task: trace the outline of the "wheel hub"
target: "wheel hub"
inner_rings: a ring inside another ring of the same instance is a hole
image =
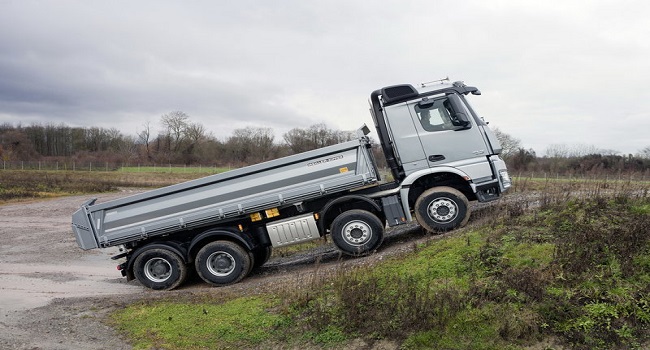
[[[216,276],[226,276],[233,272],[235,268],[236,263],[234,257],[230,254],[226,252],[215,252],[209,256],[206,263],[208,269],[210,273]]]
[[[150,280],[158,283],[163,282],[170,278],[172,273],[172,267],[170,263],[166,259],[160,258],[154,258],[149,260],[145,263],[144,270],[145,276]]]
[[[428,214],[431,219],[437,222],[448,222],[453,220],[458,214],[458,208],[455,202],[447,198],[438,198],[430,203],[428,209]]]
[[[367,242],[372,236],[372,230],[370,226],[366,223],[362,221],[355,220],[350,222],[344,226],[343,231],[343,236],[347,242],[353,245],[361,245]]]

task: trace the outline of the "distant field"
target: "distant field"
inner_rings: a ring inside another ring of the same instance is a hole
[[[74,171],[54,170],[50,171],[18,170],[0,170],[0,203],[10,201],[26,199],[49,198],[70,195],[115,191],[119,187],[157,188],[191,180],[227,170],[223,168],[202,168],[181,168],[177,171],[162,167],[155,170],[141,167],[139,172],[135,166],[132,170],[104,171]]]
[[[633,179],[613,176],[609,178],[597,178],[561,177],[557,178],[553,177],[544,178],[522,177],[513,177],[513,187],[510,192],[522,192],[541,191],[546,193],[550,191],[557,192],[563,192],[579,190],[590,190],[594,191],[611,189],[630,189],[647,190],[650,185],[650,179]]]
[[[72,171],[68,170],[0,170],[0,202],[11,200],[46,198],[76,194],[104,192],[113,191],[120,187],[133,187],[156,188],[175,184],[231,170],[225,167],[172,167],[167,166],[153,167],[136,166],[132,167],[120,167],[110,171],[95,170],[91,171],[85,170]],[[637,180],[615,177],[608,179],[570,178],[543,178],[517,177],[513,178],[514,187],[508,193],[535,192],[559,194],[577,191],[585,195],[591,195],[606,191],[620,190],[634,192],[647,191],[650,186],[650,180]]]

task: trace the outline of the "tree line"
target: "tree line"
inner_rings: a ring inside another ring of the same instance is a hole
[[[503,146],[502,157],[507,163],[509,171],[513,173],[540,173],[569,175],[596,176],[606,174],[613,174],[646,173],[650,171],[650,145],[633,154],[621,155],[618,151],[607,149],[600,149],[593,145],[577,144],[552,144],[547,147],[544,156],[538,156],[534,150],[523,147],[520,140],[495,128],[495,134]]]
[[[178,110],[162,115],[156,127],[149,122],[144,123],[135,135],[125,135],[115,128],[86,127],[71,127],[64,124],[32,124],[27,126],[7,124],[0,124],[0,161],[37,161],[74,160],[80,162],[100,162],[142,164],[226,165],[236,167],[257,163],[354,139],[354,132],[333,129],[324,124],[316,124],[306,128],[295,128],[283,134],[282,140],[276,140],[274,129],[262,127],[250,127],[235,129],[231,135],[222,140],[218,139],[201,124],[192,121],[186,113]]]
[[[273,129],[262,127],[250,127],[235,129],[231,135],[221,140],[212,135],[202,124],[195,122],[184,112],[172,111],[161,116],[156,127],[147,121],[135,135],[125,135],[115,128],[85,127],[71,127],[64,124],[38,124],[24,125],[0,124],[0,161],[53,161],[108,162],[118,164],[148,164],[207,165],[238,167],[253,164],[354,139],[354,132],[333,129],[324,124],[316,124],[306,128],[294,128],[283,134],[281,140],[277,140]],[[538,156],[534,150],[523,147],[520,140],[495,128],[496,135],[503,147],[502,155],[512,173],[528,172],[590,175],[608,173],[647,172],[650,167],[650,145],[636,154],[620,155],[616,151],[599,149],[594,146],[554,144],[548,147],[544,156]],[[383,158],[378,147],[374,147],[378,161],[383,165]]]

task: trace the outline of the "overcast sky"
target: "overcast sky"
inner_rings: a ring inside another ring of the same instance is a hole
[[[157,133],[161,114],[181,110],[222,140],[238,127],[265,126],[276,130],[278,141],[287,130],[323,122],[335,129],[353,130],[365,123],[372,127],[367,100],[372,91],[388,85],[423,82],[448,77],[479,87],[484,95],[471,97],[473,106],[491,125],[521,140],[523,146],[543,155],[550,144],[586,145],[633,154],[650,144],[650,2],[646,1],[335,1],[64,1],[0,0],[0,123],[50,123],[84,127],[116,127],[125,134],[134,135],[149,121]]]

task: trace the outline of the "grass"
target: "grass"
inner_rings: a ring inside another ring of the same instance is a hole
[[[48,198],[79,194],[95,193],[115,191],[120,187],[155,188],[166,186],[206,176],[208,174],[197,171],[176,172],[98,171],[89,172],[81,171],[44,171],[22,170],[1,170],[0,175],[0,202],[28,199]],[[204,168],[214,172],[214,168]]]
[[[220,303],[208,302],[193,302],[163,301],[152,304],[137,304],[114,314],[113,319],[118,328],[129,335],[134,341],[134,349],[189,349],[252,348],[276,336],[273,331],[282,323],[283,316],[267,311],[274,307],[276,303],[273,299],[257,297],[244,297]]]
[[[519,203],[506,203],[494,210],[500,215],[443,239],[432,240],[418,246],[411,252],[387,259],[373,266],[340,269],[328,275],[315,275],[311,280],[253,297],[246,296],[225,301],[216,292],[199,301],[163,302],[131,305],[119,311],[113,319],[130,338],[136,348],[179,348],[298,347],[337,348],[388,340],[404,349],[519,349],[553,343],[566,348],[584,349],[643,348],[648,346],[650,337],[650,197],[619,192],[608,196],[596,196],[553,201],[523,212],[508,207]],[[217,320],[206,323],[197,320],[206,304],[212,307],[206,311]],[[168,317],[181,322],[172,327],[162,327]]]

